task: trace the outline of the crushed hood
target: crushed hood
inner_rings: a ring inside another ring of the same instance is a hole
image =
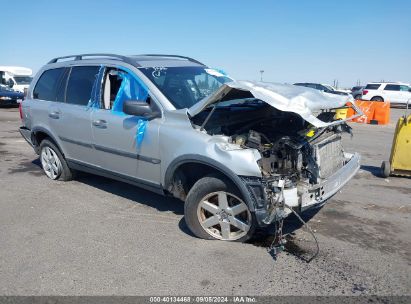
[[[354,102],[352,95],[346,96],[332,94],[309,88],[291,85],[248,81],[234,81],[223,84],[219,89],[209,96],[203,99],[188,109],[189,116],[195,116],[210,105],[225,100],[236,99],[235,96],[240,96],[247,92],[256,98],[265,102],[271,106],[279,110],[298,114],[305,120],[317,128],[329,126],[336,122],[325,122],[318,119],[313,113],[317,111],[342,107],[348,102]],[[227,98],[232,95],[234,98]]]

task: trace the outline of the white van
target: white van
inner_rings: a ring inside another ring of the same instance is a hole
[[[10,66],[0,66],[0,84],[7,85],[12,88],[16,91],[24,92],[24,89],[29,87],[29,85],[32,79],[32,71],[30,68]]]

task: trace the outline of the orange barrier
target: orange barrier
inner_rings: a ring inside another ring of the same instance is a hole
[[[347,118],[348,118],[354,115],[355,113],[354,109],[352,108],[351,107],[351,103],[350,103],[345,104],[349,107],[347,113]]]
[[[374,120],[378,121],[378,124],[384,125],[389,123],[390,121],[390,102],[376,102],[375,105],[375,109],[373,119]]]
[[[362,111],[364,115],[353,119],[352,122],[363,123],[370,123],[372,120],[378,122],[378,124],[388,124],[390,120],[390,103],[386,101],[387,102],[380,102],[361,100],[356,100],[355,103]],[[357,113],[350,107],[352,105],[349,103],[347,103],[348,108],[347,117],[350,117]]]
[[[362,116],[355,118],[352,120],[353,122],[362,123],[371,123],[369,122],[373,119],[375,107],[375,102],[371,101],[356,100],[355,102],[358,107],[362,110],[363,114]]]

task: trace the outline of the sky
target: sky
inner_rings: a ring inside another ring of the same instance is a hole
[[[0,0],[0,14],[2,22],[2,33],[0,37],[0,65],[14,65],[32,68],[34,72],[54,57],[82,53],[106,52],[127,55],[150,53],[177,54],[192,57],[213,68],[222,69],[237,80],[260,80],[260,70],[264,70],[263,80],[282,83],[313,82],[333,84],[337,80],[340,87],[351,87],[359,81],[363,84],[370,81],[398,81],[411,82],[411,0],[342,1],[324,0],[232,1],[214,0],[180,1],[96,0],[46,1]]]

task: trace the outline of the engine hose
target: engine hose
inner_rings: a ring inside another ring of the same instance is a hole
[[[308,258],[307,263],[311,262],[318,254],[319,252],[319,244],[317,239],[314,233],[311,228],[301,217],[296,211],[286,204],[284,202],[284,206],[293,212],[294,214],[299,220],[307,229],[314,239],[316,244],[316,251],[314,255],[309,259]]]

